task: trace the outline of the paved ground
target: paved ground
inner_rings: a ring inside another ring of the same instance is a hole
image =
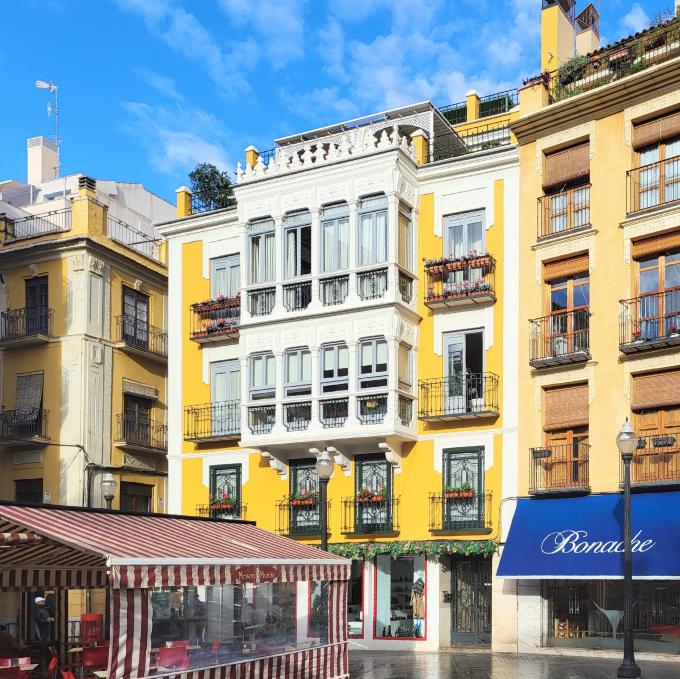
[[[459,652],[425,653],[372,652],[350,651],[350,679],[426,679],[444,677],[451,679],[615,679],[619,660],[556,656],[495,654],[484,652],[463,653]],[[680,679],[680,657],[667,662],[639,662],[643,679]]]

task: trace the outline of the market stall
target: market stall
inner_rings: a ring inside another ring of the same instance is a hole
[[[69,589],[108,588],[109,630],[108,676],[112,679],[136,679],[151,675],[205,677],[338,678],[347,677],[346,601],[349,561],[262,530],[249,523],[163,515],[129,514],[111,511],[0,503],[0,534],[3,540],[0,556],[0,591],[51,592],[55,597],[57,634],[66,624],[65,594]],[[313,608],[304,593],[316,591]],[[19,628],[26,628],[26,621],[19,621]]]

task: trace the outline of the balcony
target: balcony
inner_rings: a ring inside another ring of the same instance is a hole
[[[357,396],[357,416],[362,425],[373,424],[383,424],[387,411],[387,404],[388,398],[387,394],[373,394]]]
[[[479,304],[492,303],[496,301],[495,286],[495,260],[490,254],[479,256],[473,255],[456,259],[446,258],[425,261],[425,271],[427,279],[427,293],[424,301],[427,306],[433,309],[448,307],[455,307]]]
[[[539,241],[561,236],[591,228],[590,217],[590,200],[591,184],[576,187],[564,192],[542,196],[538,200],[538,218],[537,237]]]
[[[114,241],[142,255],[161,264],[160,247],[160,240],[156,239],[140,230],[116,218],[111,215],[107,214],[107,235]]]
[[[619,340],[619,350],[625,354],[634,354],[646,351],[668,348],[680,345],[680,288],[673,288],[657,293],[647,294],[639,297],[621,301]]]
[[[46,343],[52,335],[52,326],[54,310],[42,307],[25,308],[10,310],[0,313],[0,346],[7,347],[16,347],[36,345]]]
[[[398,412],[399,420],[404,427],[409,427],[412,425],[413,417],[413,399],[400,395],[398,397]]]
[[[252,406],[248,408],[248,427],[253,435],[260,435],[272,433],[276,419],[276,408],[275,404],[267,404],[269,405]]]
[[[479,118],[499,115],[507,113],[519,103],[519,93],[517,89],[514,89],[485,96],[480,98],[480,103]],[[464,101],[457,103],[442,107],[439,110],[452,125],[458,125],[467,122],[467,103]]]
[[[307,309],[311,301],[312,293],[312,284],[310,280],[305,282],[285,285],[283,287],[283,303],[287,311],[299,311]]]
[[[383,298],[387,290],[388,282],[388,270],[385,268],[376,270],[357,272],[357,291],[361,300],[371,300]]]
[[[512,143],[511,131],[507,121],[503,121],[463,128],[455,132],[449,132],[432,137],[430,148],[430,163],[464,156],[475,152],[487,150],[509,145]]]
[[[498,396],[499,377],[493,373],[467,374],[459,373],[448,377],[419,380],[419,419],[425,421],[441,421],[474,418],[497,417],[499,413]]]
[[[192,340],[202,344],[238,339],[240,319],[240,296],[233,298],[219,297],[215,300],[209,300],[191,305],[191,323],[190,336]]]
[[[320,420],[323,428],[335,428],[344,426],[348,418],[349,402],[349,397],[324,399],[319,401],[320,415]]]
[[[116,316],[116,340],[119,344],[120,348],[134,354],[157,359],[164,363],[167,361],[167,332],[155,326],[128,315]]]
[[[589,493],[589,445],[581,442],[575,442],[571,444],[565,444],[531,449],[529,494],[534,495],[544,494],[577,493]]]
[[[117,414],[116,419],[116,432],[114,437],[113,444],[122,449],[137,452],[167,453],[167,425],[145,417],[133,416],[129,414]]]
[[[389,497],[382,493],[375,493],[342,498],[343,514],[342,533],[348,535],[383,534],[394,534],[399,532],[399,498]]]
[[[258,317],[271,315],[275,303],[276,295],[276,291],[275,287],[269,287],[256,290],[251,290],[247,292],[248,306],[248,310],[251,316]]]
[[[284,420],[284,425],[287,431],[303,431],[307,429],[311,421],[311,415],[312,405],[311,401],[306,401],[302,402],[291,402],[283,404]]]
[[[664,486],[675,486],[680,485],[680,434],[676,433],[669,434],[657,433],[647,436],[641,436],[638,440],[638,447],[634,454],[631,466],[631,483],[635,486],[641,487]],[[620,481],[623,486],[624,474],[623,463],[620,463]]]
[[[429,497],[430,508],[429,519],[429,531],[435,533],[483,533],[490,532],[492,525],[491,507],[492,493],[480,493],[474,490],[451,488],[437,494],[431,493]]]
[[[319,282],[320,298],[323,306],[333,306],[343,304],[347,298],[349,291],[349,275],[343,275],[321,279]]]
[[[209,504],[202,504],[196,505],[196,515],[201,517],[215,519],[237,519],[242,520],[246,518],[247,509],[247,505],[239,502],[217,502]]]
[[[8,410],[0,412],[0,442],[4,445],[24,445],[49,442],[46,432],[46,423],[48,411],[40,408],[25,408],[16,410]]]
[[[414,281],[411,276],[401,271],[399,271],[398,283],[401,300],[406,304],[411,304],[413,297],[413,285]]]
[[[680,157],[675,157],[627,171],[627,214],[631,214],[660,207],[680,201]]]
[[[72,220],[70,207],[36,215],[27,216],[14,220],[7,218],[4,239],[4,243],[9,243],[19,240],[33,238],[55,233],[65,232],[70,230]]]
[[[220,402],[185,407],[185,440],[199,443],[213,441],[239,440],[241,432],[241,412],[240,403],[236,401]]]
[[[530,365],[536,368],[553,367],[584,362],[590,359],[589,342],[589,324],[590,314],[588,306],[582,308],[559,312],[537,319],[531,320],[531,346]]]
[[[276,502],[276,533],[292,537],[320,537],[320,507],[318,498],[315,494],[298,497],[293,496]],[[330,515],[331,502],[327,501],[327,516]]]

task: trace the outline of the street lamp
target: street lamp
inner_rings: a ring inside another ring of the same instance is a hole
[[[334,470],[334,464],[327,450],[322,450],[318,456],[315,466],[317,474],[319,478],[320,490],[320,518],[321,540],[321,549],[327,552],[328,542],[327,509],[327,486]]]
[[[106,500],[106,509],[112,509],[112,501],[115,496],[118,485],[112,473],[104,473],[102,476],[100,485],[104,499]]]
[[[632,570],[631,519],[630,494],[630,466],[639,441],[627,417],[617,436],[616,442],[624,465],[624,614],[623,618],[624,626],[624,656],[622,664],[618,667],[617,676],[621,679],[635,679],[641,677],[641,671],[635,662],[632,622],[632,597],[633,593]]]

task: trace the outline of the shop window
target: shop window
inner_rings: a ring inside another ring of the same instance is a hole
[[[22,479],[14,481],[14,497],[16,502],[35,504],[42,504],[44,500],[43,491],[43,478],[35,479]]]
[[[351,637],[357,637],[362,638],[364,635],[364,608],[363,604],[364,582],[364,561],[354,559],[351,564],[350,579],[348,589],[347,616],[348,622],[348,635]]]
[[[153,486],[145,484],[126,482],[122,482],[120,493],[120,510],[138,513],[150,513],[152,510],[152,504]]]
[[[376,560],[376,576],[375,587],[376,591],[375,638],[398,638],[421,639],[426,637],[425,620],[426,574],[426,562],[425,555],[416,555],[405,557],[393,558],[389,555],[377,555]]]

